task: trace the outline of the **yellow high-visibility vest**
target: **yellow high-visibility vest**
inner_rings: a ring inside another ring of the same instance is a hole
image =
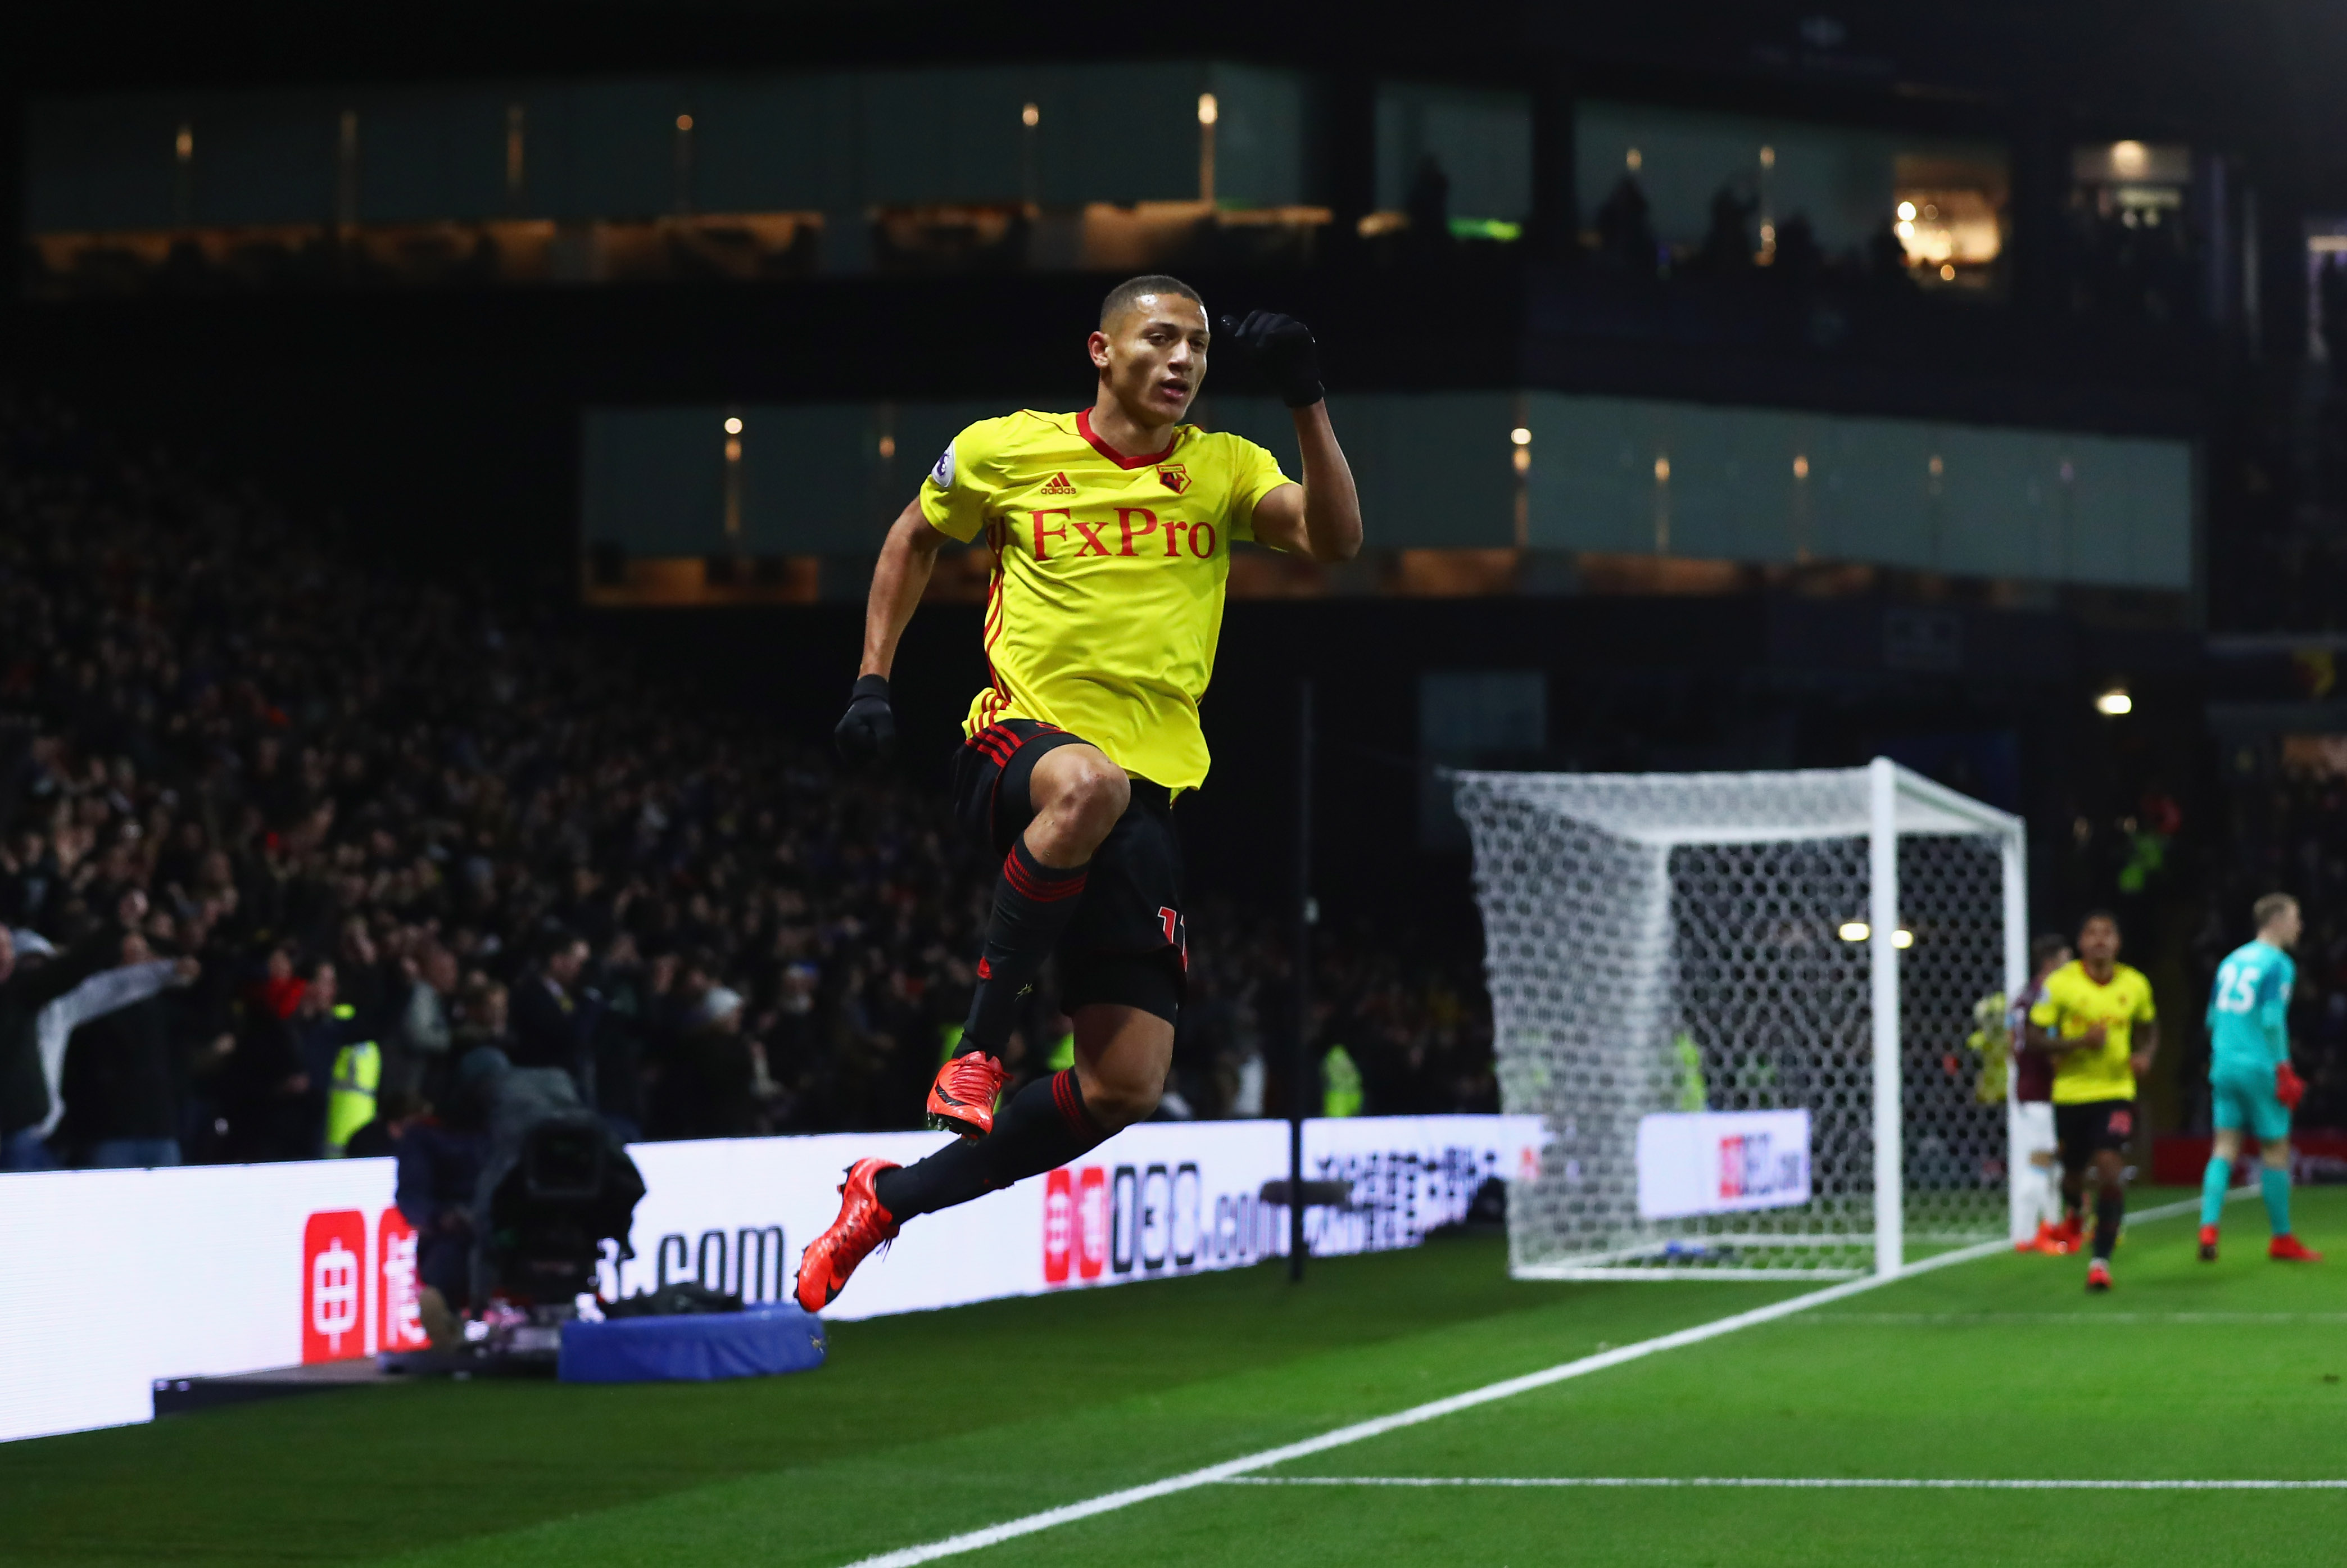
[[[382,1068],[382,1054],[375,1041],[364,1041],[341,1048],[335,1058],[331,1077],[326,1111],[326,1155],[330,1158],[343,1157],[351,1135],[375,1118]]]
[[[1323,1115],[1333,1119],[1360,1115],[1365,1102],[1363,1077],[1350,1054],[1339,1044],[1331,1047],[1322,1062]]]

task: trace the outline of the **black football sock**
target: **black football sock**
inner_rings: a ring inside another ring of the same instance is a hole
[[[2094,1257],[2107,1263],[2116,1244],[2123,1221],[2125,1207],[2124,1190],[2099,1194],[2096,1204],[2096,1232],[2094,1243]]]
[[[1109,1133],[1095,1123],[1084,1104],[1075,1071],[1071,1068],[1028,1083],[997,1115],[992,1133],[979,1140],[958,1139],[912,1166],[880,1173],[873,1184],[876,1196],[897,1222],[961,1204],[1073,1160],[1105,1140]]]
[[[1065,929],[1084,891],[1089,862],[1067,869],[1044,866],[1031,856],[1022,836],[1006,856],[995,888],[993,904],[970,1009],[956,1055],[982,1050],[999,1057],[1013,1026],[1020,997],[1033,984],[1045,960]]]

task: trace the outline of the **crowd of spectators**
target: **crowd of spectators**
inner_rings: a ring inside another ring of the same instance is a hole
[[[374,1102],[354,1150],[451,1101],[467,1053],[493,1045],[516,1065],[560,1067],[626,1138],[912,1127],[946,1038],[964,1014],[993,871],[954,839],[941,793],[892,777],[840,778],[826,752],[636,675],[540,610],[342,560],[267,498],[213,482],[163,453],[128,453],[50,401],[0,391],[0,927],[18,934],[0,960],[0,1136],[12,1166],[303,1158],[325,1153],[336,1077]],[[1315,963],[1319,1040],[1358,1066],[1369,1112],[1490,1107],[1488,1008],[1471,965],[1446,969],[1333,936]],[[1276,1112],[1290,1009],[1286,951],[1246,909],[1200,909],[1168,1115]],[[141,994],[78,1024],[51,1006],[86,979],[129,967]],[[1068,1047],[1047,987],[1012,1049],[1015,1071],[1038,1071]],[[362,1084],[350,1049],[366,1041],[379,1060]]]
[[[1911,261],[1890,216],[1862,245],[1832,253],[1820,243],[1810,218],[1798,211],[1771,224],[1764,245],[1757,230],[1760,209],[1758,195],[1732,181],[1714,191],[1704,239],[1692,248],[1669,244],[1658,238],[1645,188],[1635,176],[1624,174],[1594,209],[1589,239],[1594,261],[1602,271],[1644,282],[1676,276],[1747,280],[1793,291],[1825,287],[1898,296],[1916,292]]]

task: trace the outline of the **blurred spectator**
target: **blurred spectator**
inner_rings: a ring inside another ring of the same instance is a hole
[[[85,1152],[75,1163],[91,1168],[162,1167],[180,1164],[179,1110],[191,1061],[179,1023],[163,997],[166,985],[191,986],[201,971],[195,958],[156,959],[142,934],[133,931],[121,938],[120,967],[86,981],[64,1001],[93,990],[88,1018],[72,1031],[62,1071],[65,1142]]]
[[[303,1087],[298,1097],[302,1103],[298,1157],[313,1158],[338,1150],[338,1137],[372,1119],[376,1081],[359,1077],[346,1064],[346,1051],[361,1043],[363,1031],[356,1022],[355,1009],[341,999],[339,967],[326,958],[313,958],[302,966],[303,992],[290,1020]],[[342,1106],[355,1096],[367,1101],[364,1114],[348,1115]]]
[[[1597,210],[1598,257],[1602,264],[1632,278],[1650,280],[1656,276],[1660,253],[1647,200],[1635,177],[1624,175]]]
[[[1422,156],[1407,194],[1406,210],[1409,224],[1406,233],[1407,253],[1419,261],[1438,261],[1452,256],[1458,249],[1450,228],[1450,180],[1433,154]]]
[[[1758,201],[1740,195],[1732,184],[1720,187],[1712,200],[1706,234],[1693,261],[1698,271],[1716,276],[1736,276],[1750,272],[1754,262],[1754,248],[1749,220],[1758,209]]]
[[[376,1116],[352,1133],[345,1145],[345,1158],[390,1157],[395,1155],[399,1140],[408,1128],[430,1114],[432,1106],[409,1091],[395,1088],[384,1090],[378,1098]]]
[[[431,942],[407,965],[413,972],[388,1036],[384,1073],[386,1090],[430,1096],[446,1091],[452,1037],[449,1009],[459,980],[456,956],[436,942]]]
[[[556,931],[543,940],[537,969],[520,980],[511,1006],[514,1042],[509,1055],[518,1067],[553,1067],[582,1074],[582,1029],[591,1021],[582,1015],[574,992],[588,956],[587,942],[568,931]]]
[[[1892,220],[1885,219],[1866,242],[1865,271],[1868,279],[1878,291],[1891,293],[1912,293],[1917,288],[1904,243]]]
[[[46,1144],[46,1130],[54,1124],[52,1094],[41,1056],[39,1016],[46,1008],[100,970],[119,962],[124,926],[135,926],[147,908],[144,896],[133,890],[125,893],[118,908],[118,925],[102,925],[60,957],[19,957],[13,931],[0,926],[0,1171],[15,1172],[53,1168],[56,1163]]]
[[[465,1057],[482,1048],[495,1049],[509,1058],[513,1041],[508,1028],[508,993],[507,988],[484,972],[475,971],[465,979],[460,994],[453,1036],[460,1072]]]
[[[743,1033],[743,998],[730,989],[715,985],[706,989],[667,1052],[661,1105],[662,1131],[673,1137],[716,1137],[746,1135],[767,1130],[765,1109],[775,1095],[762,1052]]]
[[[1826,275],[1828,261],[1810,220],[1805,214],[1796,213],[1778,225],[1771,266],[1779,278],[1789,285],[1805,288],[1815,284]]]

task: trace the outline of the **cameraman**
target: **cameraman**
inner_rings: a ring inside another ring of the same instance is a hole
[[[461,1315],[470,1307],[471,1262],[476,1233],[475,1202],[487,1148],[488,1110],[497,1079],[510,1066],[502,1050],[487,1046],[469,1052],[463,1060],[447,1119],[426,1113],[409,1122],[396,1140],[395,1205],[416,1232],[420,1317],[436,1348],[452,1349],[461,1343]]]

